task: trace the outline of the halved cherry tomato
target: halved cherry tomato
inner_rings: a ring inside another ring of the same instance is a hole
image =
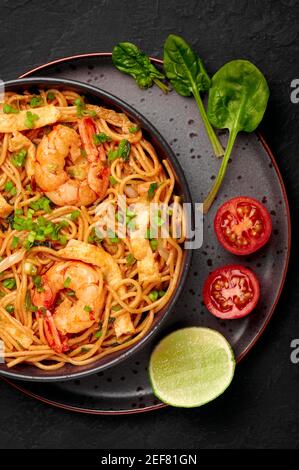
[[[215,270],[209,275],[204,285],[203,294],[204,302],[208,310],[217,317],[224,319],[235,319],[243,317],[247,315],[256,307],[260,294],[260,289],[258,280],[255,274],[250,270],[241,265],[226,265]]]
[[[214,222],[214,227],[217,238],[224,248],[235,255],[247,255],[256,251],[266,244],[270,237],[272,230],[272,223],[270,215],[268,211],[263,204],[254,198],[244,197],[240,196],[229,200],[222,205],[217,211]]]

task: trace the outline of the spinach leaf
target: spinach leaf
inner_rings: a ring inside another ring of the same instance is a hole
[[[200,92],[206,92],[210,87],[211,81],[207,73],[201,60],[186,41],[182,37],[170,34],[166,40],[164,46],[164,69],[167,77],[178,94],[185,96],[190,96],[193,94],[206,129],[209,138],[216,156],[223,156],[224,152],[220,143],[208,119],[201,99]]]
[[[269,88],[265,78],[258,68],[250,62],[245,60],[235,60],[226,64],[216,73],[212,79],[212,85],[209,92],[208,115],[210,121],[214,127],[221,129],[225,128],[229,129],[229,138],[226,150],[219,171],[218,175],[212,188],[204,203],[203,209],[205,214],[209,210],[220,187],[226,171],[229,158],[237,135],[240,131],[253,132],[257,127],[261,121],[265,112],[269,96]]]
[[[161,88],[164,93],[168,93],[169,89],[161,80],[165,79],[164,75],[158,71],[156,67],[151,62],[148,56],[144,53],[134,44],[127,42],[122,42],[115,46],[112,53],[112,61],[116,68],[122,72],[131,75],[136,81],[140,88],[150,88],[154,83]]]

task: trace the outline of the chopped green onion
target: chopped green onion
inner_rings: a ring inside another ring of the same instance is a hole
[[[15,278],[8,278],[2,281],[3,288],[4,287],[10,290],[14,290],[16,287],[16,282]]]
[[[33,311],[37,311],[38,309],[38,307],[34,306],[31,301],[31,296],[29,291],[27,291],[26,294],[25,300],[25,304],[26,310]]]
[[[26,116],[26,118],[24,123],[27,128],[32,129],[35,127],[35,124],[38,119],[39,121],[39,117],[38,115],[31,112],[32,111],[27,111]]]
[[[18,114],[19,112],[20,111],[16,108],[8,104],[4,104],[3,109],[3,113],[8,114]]]
[[[120,240],[117,236],[112,230],[108,229],[107,236],[108,237],[110,242],[113,243],[119,243],[120,241]]]
[[[26,149],[22,149],[17,153],[15,153],[12,157],[11,161],[13,165],[17,167],[21,167],[24,165],[27,154],[27,150]]]
[[[120,305],[116,305],[112,307],[111,306],[111,310],[115,311],[116,312],[120,311],[121,309],[122,311],[122,307]],[[110,319],[114,321],[116,319],[112,318],[114,319]]]
[[[49,101],[53,101],[55,98],[55,94],[52,92],[48,92],[47,94],[47,98]]]
[[[73,211],[70,215],[71,220],[75,221],[80,216],[81,212],[78,210],[74,210],[76,211]]]
[[[33,210],[37,211],[41,210],[47,213],[49,213],[51,212],[51,208],[50,206],[51,202],[47,197],[43,196],[36,201],[31,202],[30,204],[30,208],[35,209]]]
[[[130,218],[132,218],[136,217],[136,213],[132,211],[131,211],[128,209],[126,209],[126,216]]]
[[[11,246],[13,249],[17,248],[19,241],[19,237],[14,236],[12,242]]]
[[[71,282],[72,281],[70,277],[67,277],[66,281],[65,279],[63,286],[64,284],[64,288],[68,288]]]
[[[40,307],[39,309],[42,314],[45,315],[47,311],[48,310],[44,307]]]
[[[158,299],[159,295],[158,291],[154,290],[150,292],[148,296],[151,301],[154,302]]]
[[[131,133],[135,133],[139,131],[140,129],[141,128],[137,125],[135,126],[133,126],[129,128],[129,132]]]
[[[15,211],[15,215],[23,215],[23,210],[21,209],[16,209]]]
[[[95,144],[95,145],[99,145],[106,142],[110,142],[112,140],[111,137],[106,134],[102,132],[103,133],[95,134],[93,136],[93,140]]]
[[[24,263],[24,270],[25,274],[33,276],[35,276],[37,272],[37,267],[32,263],[28,261]]]
[[[94,228],[93,228],[90,235],[89,234],[88,241],[90,243],[101,243],[103,239],[99,236],[97,234]]]
[[[10,314],[12,314],[14,311],[14,306],[12,304],[8,304],[5,308],[6,311]]]
[[[60,235],[58,241],[59,239],[60,244],[62,245],[66,245],[67,243],[67,237],[64,235]]]
[[[42,106],[44,103],[44,101],[42,97],[40,96],[33,96],[35,97],[31,97],[33,98],[31,99],[29,104],[31,108],[34,108]]]
[[[119,144],[117,152],[119,157],[121,157],[124,161],[128,161],[131,149],[131,145],[129,141],[126,139],[122,139]]]
[[[67,291],[66,294],[70,297],[74,297],[75,296],[75,292],[71,290]]]
[[[11,192],[15,187],[12,181],[9,181],[5,183],[4,188],[5,192]]]
[[[150,240],[150,243],[152,250],[156,250],[158,246],[158,240],[154,239]]]
[[[118,211],[115,215],[116,220],[121,223],[123,223],[124,219],[124,214],[122,212]]]
[[[127,225],[127,227],[130,231],[134,231],[136,228],[136,220],[135,222],[134,218],[129,219],[126,223]]]
[[[90,348],[86,347],[82,347],[81,350],[82,353],[86,353],[90,351]]]
[[[118,157],[119,159],[118,151],[116,150],[112,151],[114,150],[109,150],[108,155],[108,162],[110,163],[117,159]]]
[[[112,185],[114,185],[118,183],[118,182],[113,176],[109,176],[109,180]]]
[[[76,113],[78,117],[82,117],[87,116],[96,117],[97,115],[95,111],[93,110],[88,110],[87,111],[86,106],[83,100],[79,98],[77,98],[74,102],[75,105],[77,109],[76,108]]]
[[[126,259],[128,265],[130,265],[134,264],[136,260],[134,256],[130,253],[129,253]]]
[[[151,183],[149,188],[148,191],[148,199],[152,199],[154,196],[156,190],[158,186],[157,183]]]
[[[161,290],[157,293],[159,294],[159,298],[163,297],[164,296],[166,292],[162,290]]]
[[[157,215],[155,215],[153,219],[154,223],[157,227],[161,227],[165,222],[164,221],[158,213]]]
[[[102,331],[101,330],[97,330],[99,331],[95,332],[95,336],[94,334],[95,338],[99,339],[102,335]]]
[[[84,311],[89,312],[93,311],[91,310],[93,309],[89,306],[88,305],[84,306]]]

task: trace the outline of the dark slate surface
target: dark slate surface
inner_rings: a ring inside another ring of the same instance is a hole
[[[130,40],[137,43],[151,55],[161,56],[163,41],[169,32],[176,32],[185,36],[205,59],[208,70],[213,72],[226,61],[235,58],[248,58],[261,67],[268,79],[272,93],[267,115],[261,127],[276,157],[287,187],[293,220],[293,245],[291,265],[286,285],[275,315],[263,336],[249,356],[238,368],[235,379],[229,391],[215,402],[201,409],[187,410],[166,409],[150,414],[121,417],[99,417],[78,415],[45,406],[21,395],[0,381],[0,448],[178,448],[206,448],[275,447],[294,448],[299,446],[299,404],[298,399],[299,377],[298,367],[290,363],[290,341],[299,336],[298,301],[298,228],[299,170],[297,148],[299,107],[290,102],[290,84],[293,78],[299,78],[298,62],[299,50],[298,22],[299,0],[254,1],[232,0],[228,2],[218,1],[151,1],[125,2],[113,0],[89,1],[1,0],[0,5],[0,58],[2,79],[14,78],[31,67],[56,58],[77,53],[111,50],[112,46],[120,40]]]

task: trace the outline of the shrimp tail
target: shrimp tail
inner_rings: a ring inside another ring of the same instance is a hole
[[[60,354],[70,349],[67,344],[67,336],[61,337],[57,329],[51,312],[47,309],[44,319],[44,328],[45,336],[51,349]]]

